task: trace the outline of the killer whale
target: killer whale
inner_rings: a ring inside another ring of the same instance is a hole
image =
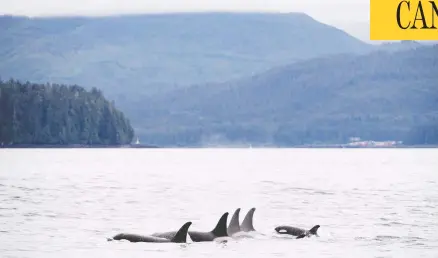
[[[302,229],[300,228],[289,226],[279,226],[275,228],[275,231],[280,234],[286,234],[294,236],[298,239],[306,237],[311,237],[309,236],[314,235],[318,236],[317,232],[320,226],[321,225],[316,225],[309,230]]]
[[[224,237],[228,237],[227,228],[227,220],[229,213],[227,212],[222,215],[214,229],[208,232],[192,231],[188,231],[188,235],[189,235],[193,242],[200,242],[213,241],[218,238]],[[151,235],[155,237],[161,238],[170,239],[175,235],[175,231],[169,231],[171,232],[167,232],[155,233]]]
[[[243,232],[249,232],[256,231],[254,228],[253,223],[253,219],[254,213],[256,209],[257,208],[251,208],[247,213],[240,227]]]
[[[188,230],[192,222],[187,222],[176,232],[175,232],[174,236],[168,239],[154,236],[150,235],[144,235],[132,234],[122,233],[115,235],[112,239],[110,238],[106,239],[109,241],[116,240],[127,240],[131,242],[139,242],[160,243],[186,243]]]
[[[255,231],[253,226],[252,223],[252,217],[254,213],[255,207],[250,210],[245,218],[247,219],[241,224],[239,222],[239,217],[241,209],[239,208],[237,209],[236,209],[232,217],[229,225],[227,229],[227,232],[230,237],[237,238],[244,237],[248,237],[252,238],[254,236],[249,232]]]
[[[228,228],[227,227],[227,232],[228,236],[232,236],[240,232],[241,232],[239,217],[240,209],[239,207],[238,209],[236,209],[230,221]]]

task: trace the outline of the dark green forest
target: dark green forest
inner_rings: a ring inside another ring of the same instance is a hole
[[[12,80],[6,81],[0,80],[0,144],[5,145],[13,144],[46,145],[68,145],[72,144],[95,145],[115,145],[131,143],[134,133],[129,121],[121,111],[117,110],[114,103],[107,101],[102,92],[95,88],[88,91],[79,86],[73,85],[69,86],[54,84],[37,84]]]

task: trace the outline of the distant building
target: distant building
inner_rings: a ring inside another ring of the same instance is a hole
[[[361,147],[391,147],[396,146],[401,144],[403,142],[397,141],[385,141],[381,142],[377,141],[354,141],[356,142],[351,142],[347,144],[348,146]]]
[[[351,142],[358,142],[362,139],[359,137],[350,137],[349,140]]]

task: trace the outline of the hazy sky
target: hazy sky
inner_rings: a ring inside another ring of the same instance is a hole
[[[369,0],[0,0],[0,13],[32,16],[61,15],[103,15],[114,14],[137,13],[189,11],[259,11],[282,12],[304,12],[318,20],[323,22],[344,21],[368,21],[369,17]]]

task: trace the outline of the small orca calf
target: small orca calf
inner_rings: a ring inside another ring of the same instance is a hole
[[[206,232],[192,231],[188,231],[188,233],[193,242],[198,242],[213,241],[218,238],[224,237],[228,237],[227,230],[227,220],[229,213],[227,212],[221,216],[216,226],[212,231]],[[165,238],[168,239],[172,238],[175,234],[175,233],[176,232],[172,231],[171,232],[167,232],[157,233],[152,234],[153,237]]]
[[[314,227],[309,230],[305,230],[300,228],[288,226],[279,226],[275,228],[275,231],[280,234],[286,234],[296,236],[297,240],[298,239],[306,237],[311,237],[309,236],[314,235],[318,236],[317,233],[318,228],[319,230],[320,225],[315,225]]]
[[[154,236],[150,235],[144,236],[143,235],[131,234],[122,233],[118,234],[112,238],[108,238],[108,241],[117,240],[127,240],[131,242],[140,242],[161,243],[186,243],[188,229],[192,223],[193,222],[187,222],[176,232],[172,238],[168,239]]]

